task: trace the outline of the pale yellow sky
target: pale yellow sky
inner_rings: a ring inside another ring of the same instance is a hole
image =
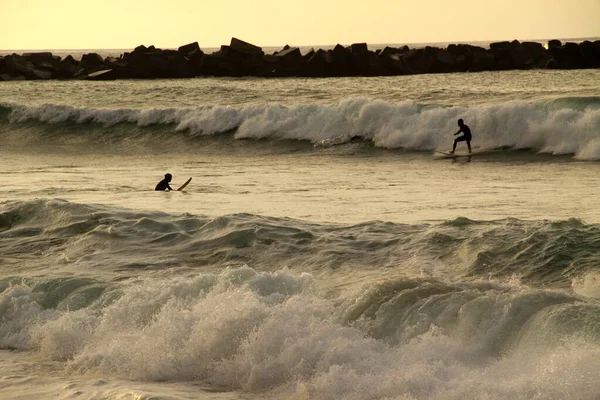
[[[351,0],[343,1],[321,0],[303,0],[295,3],[282,0],[147,0],[142,1],[122,0],[0,0],[0,49],[127,49],[142,44],[169,48],[196,41],[204,48],[228,44],[232,35],[260,46],[349,44],[354,42],[383,43],[461,42],[495,40],[596,37],[600,36],[600,0]]]

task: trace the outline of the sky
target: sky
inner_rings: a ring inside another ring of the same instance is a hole
[[[197,40],[201,47],[216,47],[230,42],[232,36],[260,46],[352,44],[362,41],[371,44],[394,43],[411,43],[460,42],[562,38],[600,37],[600,0],[349,0],[343,1],[321,0],[304,0],[296,2],[280,0],[102,0],[0,0],[0,50],[49,49],[130,49],[142,44],[171,49]]]

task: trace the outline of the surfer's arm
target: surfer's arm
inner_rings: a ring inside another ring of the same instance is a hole
[[[460,130],[453,135],[454,136],[462,132],[462,128],[460,129],[458,129]]]

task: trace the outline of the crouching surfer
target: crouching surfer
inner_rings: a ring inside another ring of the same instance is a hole
[[[462,141],[466,141],[466,143],[468,147],[469,153],[471,153],[471,144],[470,144],[472,137],[470,129],[465,123],[464,125],[463,119],[459,119],[458,121],[459,131],[454,134],[454,136],[462,132],[464,136],[461,136],[455,139],[453,144],[453,148],[450,154],[454,154],[456,147],[458,142]]]

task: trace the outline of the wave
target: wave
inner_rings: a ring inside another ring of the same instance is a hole
[[[48,270],[79,274],[83,271],[131,272],[148,270],[165,271],[173,268],[217,272],[229,267],[249,266],[261,273],[287,267],[299,272],[307,272],[334,277],[346,271],[397,272],[413,277],[457,277],[470,280],[491,279],[500,282],[518,282],[542,288],[581,288],[581,292],[593,297],[600,294],[594,292],[593,280],[600,260],[597,249],[600,238],[600,225],[584,223],[576,219],[561,221],[525,221],[514,219],[491,221],[474,221],[464,218],[433,224],[401,224],[379,221],[371,221],[353,225],[321,224],[291,219],[245,214],[226,215],[215,218],[186,214],[176,215],[159,212],[131,211],[109,206],[77,204],[61,200],[33,200],[0,203],[0,250],[5,257],[28,261],[24,263],[30,271]]]
[[[199,382],[213,390],[252,392],[275,398],[356,399],[459,399],[562,398],[595,399],[600,388],[597,378],[600,352],[600,303],[564,293],[489,283],[445,283],[439,280],[396,278],[370,285],[368,289],[333,298],[318,293],[313,277],[284,270],[260,273],[246,266],[215,274],[201,273],[183,278],[141,278],[113,283],[73,278],[33,278],[3,286],[0,292],[0,346],[36,352],[38,359],[64,364],[66,373],[144,381]]]
[[[600,97],[577,98],[567,97],[536,103],[518,102],[454,107],[421,105],[408,101],[394,104],[379,100],[360,98],[351,98],[332,104],[286,106],[275,104],[236,107],[222,106],[208,106],[192,108],[136,109],[99,109],[47,104],[35,106],[5,104],[0,107],[0,120],[17,130],[25,123],[95,125],[106,128],[123,125],[118,134],[123,140],[132,135],[131,126],[142,128],[157,128],[166,136],[182,135],[186,137],[212,136],[231,131],[236,139],[282,139],[308,141],[320,147],[348,143],[357,138],[372,142],[375,147],[423,151],[447,148],[452,141],[452,135],[457,129],[456,120],[461,117],[470,126],[474,136],[473,144],[483,149],[527,149],[555,155],[571,155],[584,160],[600,160]],[[87,131],[83,127],[77,134],[85,137]],[[64,135],[63,129],[54,134]]]
[[[464,218],[433,224],[399,224],[375,221],[352,225],[316,224],[298,220],[243,214],[227,215],[215,218],[129,210],[109,206],[79,204],[58,200],[0,202],[0,254],[4,272],[0,284],[0,348],[34,352],[37,360],[64,364],[64,373],[159,382],[199,382],[210,390],[255,393],[275,398],[353,399],[433,399],[596,398],[600,388],[596,373],[600,367],[600,286],[596,285],[600,225],[590,225],[574,219],[563,221],[475,221]]]

